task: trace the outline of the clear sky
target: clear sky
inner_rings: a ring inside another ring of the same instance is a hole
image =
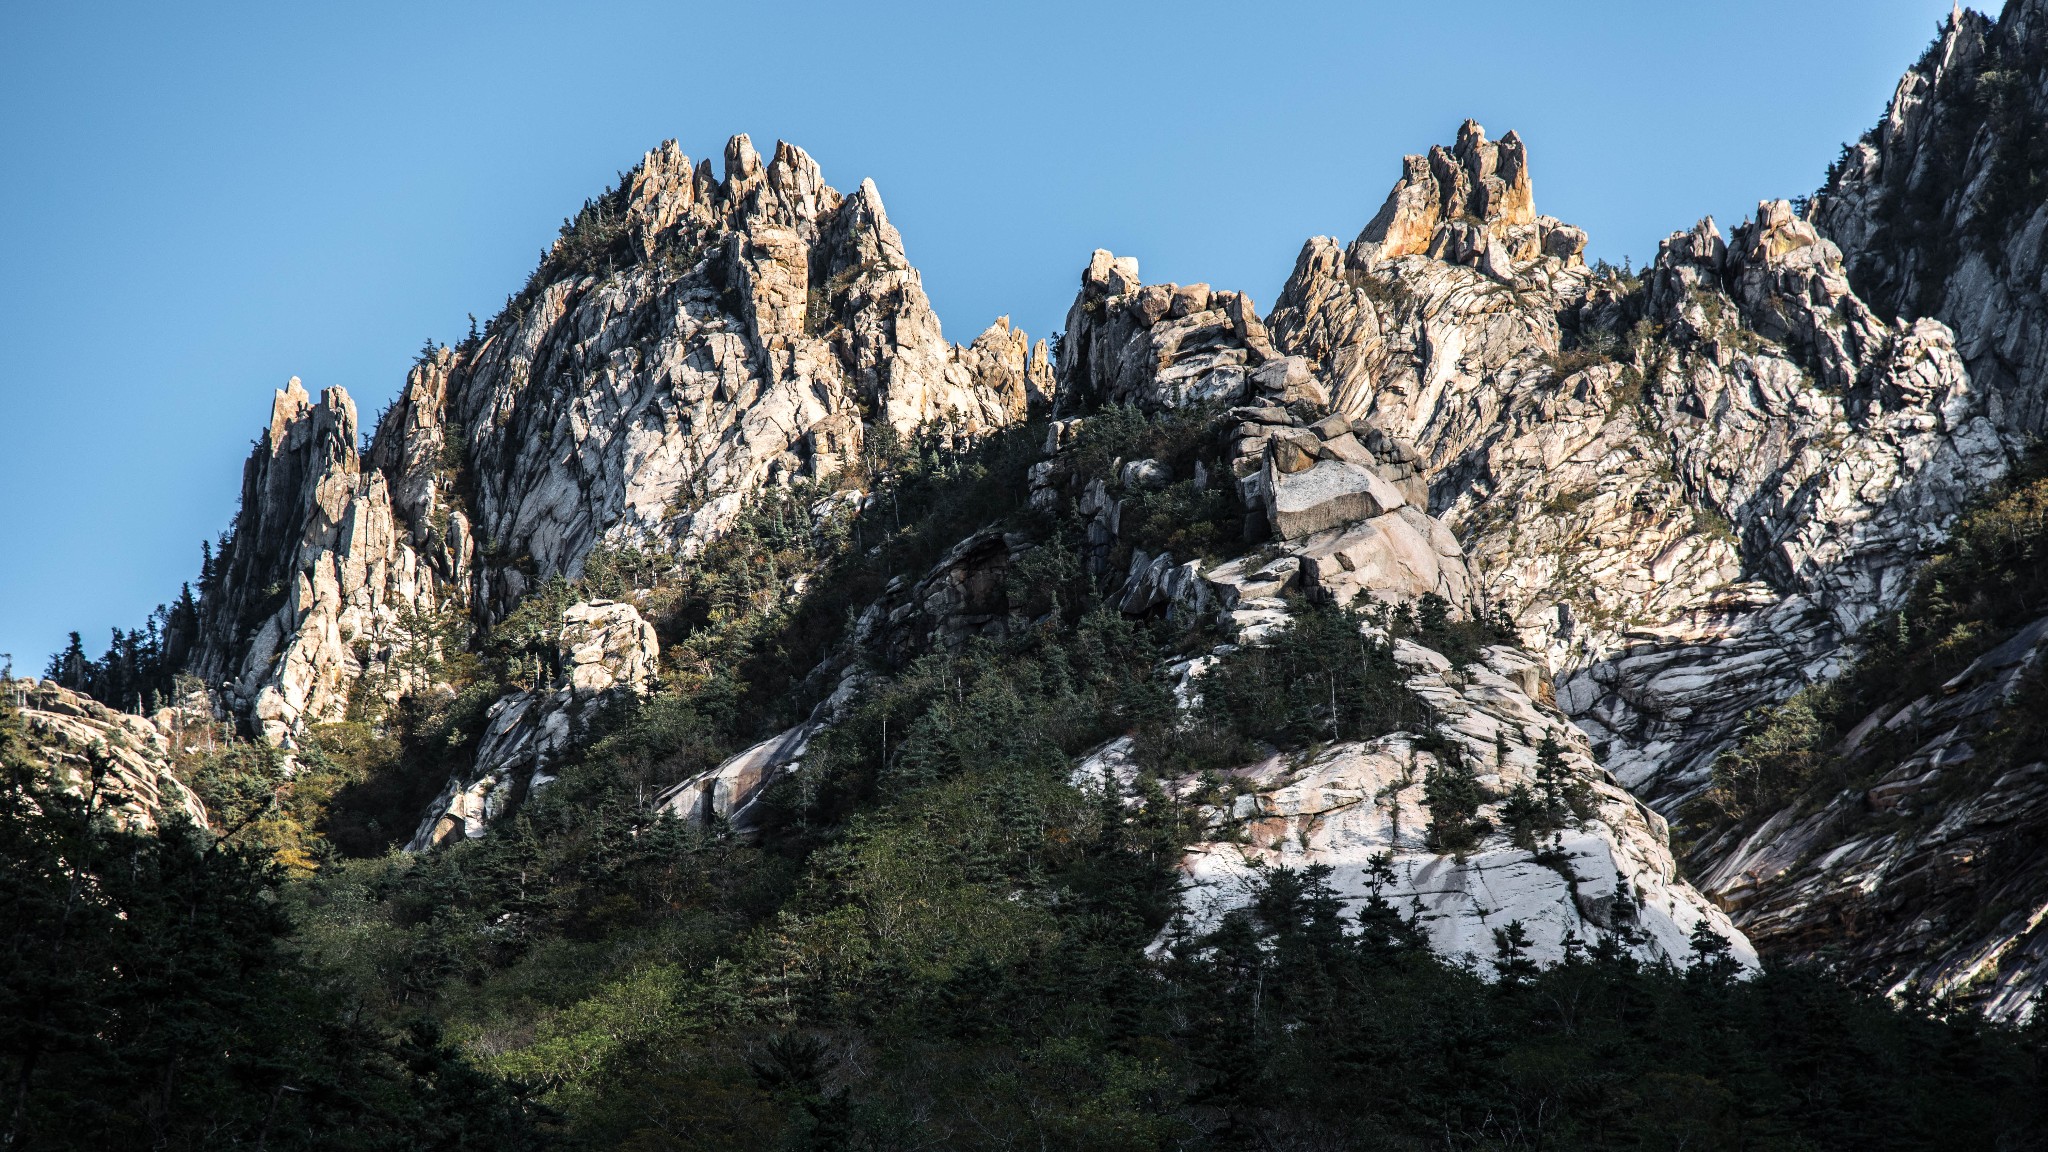
[[[1466,116],[1528,141],[1538,209],[1589,230],[1592,256],[1645,261],[1663,236],[1711,213],[1726,227],[1761,198],[1810,192],[1841,144],[1877,121],[1898,77],[1930,40],[1950,0],[1220,3],[859,4],[410,3],[0,3],[0,651],[37,670],[73,628],[98,652],[111,625],[134,626],[197,572],[199,544],[232,520],[245,456],[284,380],[348,388],[367,420],[389,400],[424,339],[452,342],[519,286],[562,220],[665,137],[714,158],[732,132],[801,144],[842,191],[874,177],[951,338],[963,342],[1005,312],[1036,337],[1058,327],[1092,248],[1138,256],[1147,280],[1206,281],[1270,305],[1307,236],[1355,236],[1398,175],[1400,155],[1448,141]]]

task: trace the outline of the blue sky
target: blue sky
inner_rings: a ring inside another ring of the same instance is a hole
[[[1538,208],[1589,230],[1592,256],[1644,261],[1661,237],[1711,212],[1726,226],[1761,198],[1810,192],[1841,144],[1869,126],[1948,10],[1948,0],[1283,3],[811,4],[415,3],[398,4],[0,4],[0,649],[34,669],[76,628],[95,651],[196,575],[199,545],[233,518],[243,460],[285,378],[348,389],[368,419],[393,396],[423,339],[453,341],[518,287],[562,219],[665,137],[712,157],[733,132],[800,143],[842,190],[874,177],[951,338],[963,342],[1005,312],[1037,337],[1058,326],[1092,248],[1139,256],[1147,280],[1208,281],[1270,305],[1305,237],[1356,235],[1398,174],[1400,156],[1449,139],[1465,116],[1528,141]]]

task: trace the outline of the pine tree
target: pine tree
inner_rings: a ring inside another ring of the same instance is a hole
[[[1521,920],[1512,920],[1505,927],[1494,929],[1496,954],[1493,964],[1501,982],[1506,985],[1518,985],[1532,980],[1540,971],[1539,965],[1527,954],[1532,943]]]
[[[1425,774],[1425,804],[1432,815],[1424,840],[1431,851],[1441,854],[1461,854],[1476,846],[1492,825],[1477,816],[1478,809],[1487,799],[1485,792],[1456,748],[1449,748]]]
[[[95,750],[83,796],[42,788],[39,768],[28,758],[19,715],[0,701],[0,957],[0,1149],[533,1147],[535,1127],[505,1087],[472,1069],[430,1029],[395,1040],[363,1027],[283,945],[291,925],[275,892],[282,876],[263,856],[219,843],[175,816],[153,833],[122,831],[96,805],[96,792],[111,762]]]
[[[52,656],[46,671],[46,678],[66,688],[76,691],[85,691],[87,667],[90,663],[84,652],[80,634],[74,631],[69,634],[68,644],[63,651]]]
[[[1381,958],[1420,949],[1425,943],[1413,920],[1403,916],[1383,894],[1397,881],[1391,852],[1382,851],[1371,856],[1364,877],[1368,895],[1356,914],[1361,950],[1367,955]]]
[[[1714,930],[1706,919],[1702,918],[1695,925],[1690,935],[1690,946],[1687,973],[1688,977],[1713,986],[1725,986],[1733,982],[1742,972],[1742,965],[1734,956],[1730,942]]]

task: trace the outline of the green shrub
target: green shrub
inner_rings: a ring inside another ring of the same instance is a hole
[[[1500,816],[1514,844],[1527,850],[1536,850],[1541,837],[1565,828],[1573,821],[1590,818],[1595,810],[1591,785],[1575,774],[1563,758],[1563,749],[1554,736],[1547,733],[1538,746],[1538,762],[1535,785],[1517,784],[1512,788],[1501,807]]]
[[[1745,716],[1742,732],[1733,748],[1715,759],[1708,799],[1729,819],[1771,814],[1803,794],[1826,775],[1832,761],[1830,751],[1840,735],[1831,719],[1837,704],[1832,685],[1814,685],[1802,690],[1780,704],[1756,710]]]

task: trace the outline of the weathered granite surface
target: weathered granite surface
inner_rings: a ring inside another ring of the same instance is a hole
[[[195,665],[249,730],[284,745],[307,723],[343,718],[352,691],[404,692],[416,660],[400,649],[428,626],[447,632],[500,619],[534,586],[557,574],[575,578],[599,546],[691,551],[726,528],[747,494],[764,485],[835,475],[857,459],[870,428],[971,439],[1050,405],[1054,385],[1046,351],[1001,319],[966,347],[949,346],[872,182],[842,196],[803,151],[784,143],[765,161],[742,135],[727,144],[722,179],[669,144],[650,152],[620,186],[591,204],[485,334],[423,357],[361,451],[355,406],[338,386],[314,403],[296,381],[278,394],[271,422],[247,464],[241,510],[214,583],[202,591],[203,633]]]
[[[0,680],[0,690],[19,710],[27,735],[27,750],[56,786],[73,795],[90,798],[96,808],[131,830],[152,831],[174,814],[206,829],[209,819],[203,803],[177,776],[171,765],[184,718],[179,709],[165,708],[150,718],[115,711],[50,681]]]

